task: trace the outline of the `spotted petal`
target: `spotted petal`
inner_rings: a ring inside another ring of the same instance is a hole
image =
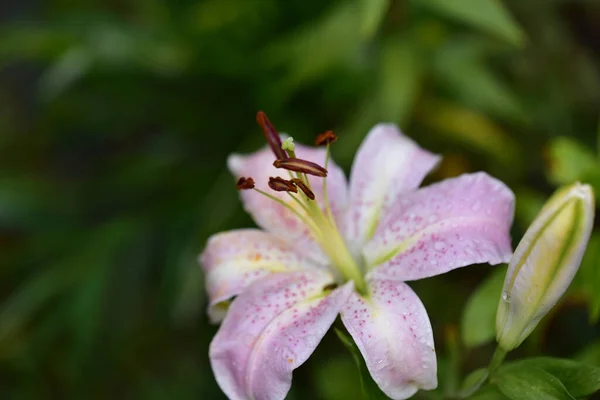
[[[226,309],[226,301],[239,294],[249,285],[256,280],[270,274],[288,271],[307,270],[305,269],[318,268],[306,258],[293,250],[289,244],[277,237],[266,232],[256,229],[241,229],[221,233],[211,236],[204,251],[199,257],[199,261],[205,272],[206,285],[209,298],[209,306],[208,313],[212,322],[220,322],[224,316]]]
[[[322,264],[327,264],[327,259],[311,236],[309,229],[291,211],[260,194],[251,190],[241,191],[241,196],[246,210],[250,213],[259,226],[272,233],[285,239],[297,249],[307,253],[316,261]],[[273,166],[274,156],[270,149],[266,147],[259,151],[248,155],[231,155],[228,160],[228,165],[230,170],[236,178],[243,176],[249,176],[253,178],[257,188],[267,192],[285,202],[302,214],[303,210],[285,193],[271,191],[267,183],[269,177],[282,176],[285,180],[289,178],[287,171],[282,169],[277,169]],[[330,161],[328,166],[327,193],[332,212],[337,221],[342,222],[342,216],[346,206],[347,196],[346,180],[343,171],[334,163]],[[325,150],[321,148],[313,148],[296,144],[296,153],[297,157],[323,165],[325,161]],[[311,176],[309,179],[318,204],[323,208],[322,178]]]
[[[323,292],[323,287],[333,282],[333,278],[329,274],[319,271],[277,273],[256,282],[235,299],[218,332],[211,343],[209,352],[212,368],[218,383],[226,395],[233,400],[251,399],[258,400],[275,400],[284,399],[291,385],[292,371],[303,363],[312,353],[335,319],[342,305],[347,300],[353,284],[349,283],[327,295]]]
[[[373,127],[359,149],[351,171],[350,186],[350,203],[347,218],[347,236],[353,247],[360,247],[372,236],[382,216],[386,214],[389,209],[399,196],[415,189],[419,186],[423,179],[436,165],[439,161],[440,157],[420,148],[416,143],[401,133],[394,124],[379,124]]]
[[[410,287],[401,281],[372,279],[368,282],[370,294],[366,299],[354,292],[341,310],[342,320],[361,352],[371,376],[385,394],[393,399],[405,399],[410,397],[419,389],[431,390],[437,387],[437,369],[431,325],[424,306]]]
[[[404,280],[415,280],[443,273],[456,268],[477,263],[497,264],[509,261],[512,253],[509,231],[512,222],[514,205],[514,195],[503,183],[483,173],[474,173],[446,180],[416,191],[405,196],[394,205],[394,209],[380,225],[373,238],[364,249],[365,258],[371,269],[370,276],[385,277]]]

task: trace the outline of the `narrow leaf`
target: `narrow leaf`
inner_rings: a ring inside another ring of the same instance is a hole
[[[522,46],[525,41],[525,34],[518,24],[505,8],[501,2],[497,0],[413,0],[414,3],[430,9],[442,15],[473,26],[488,32],[516,46]]]

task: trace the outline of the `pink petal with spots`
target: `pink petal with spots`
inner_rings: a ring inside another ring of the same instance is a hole
[[[439,162],[440,157],[422,149],[415,142],[403,135],[394,124],[379,124],[371,129],[358,151],[352,169],[350,180],[350,198],[349,211],[347,215],[347,236],[353,247],[361,247],[373,234],[381,217],[387,213],[389,209],[399,196],[413,190],[419,186],[423,179]]]
[[[495,264],[508,262],[512,253],[511,242],[509,233],[514,211],[514,193],[501,182],[483,173],[476,173],[445,180],[414,192],[405,196],[395,204],[394,209],[380,225],[372,240],[365,246],[364,255],[371,269],[369,276],[405,280],[414,280],[441,274],[453,269],[476,263],[486,263]]]
[[[402,134],[395,124],[378,124],[373,127],[358,150],[350,176],[350,202],[346,225],[346,233],[352,247],[359,248],[372,237],[379,222],[388,212],[399,196],[418,188],[425,177],[438,163],[441,157],[422,149],[413,141]]]
[[[426,310],[417,296],[408,285],[400,281],[374,279],[369,281],[370,296],[366,299],[354,292],[341,310],[342,321],[355,341],[363,356],[368,369],[374,380],[385,394],[393,399],[405,399],[410,397],[419,389],[431,390],[437,387],[437,369],[432,330]]]
[[[294,251],[289,244],[278,237],[257,229],[242,229],[217,234],[210,237],[204,252],[199,256],[199,261],[205,272],[206,285],[209,298],[209,306],[208,313],[212,322],[220,322],[226,313],[226,305],[223,303],[242,292],[246,287],[256,280],[270,274],[288,271],[303,270],[317,267],[306,258]]]
[[[279,204],[252,190],[246,190],[240,192],[246,211],[252,215],[257,225],[274,234],[284,238],[297,249],[308,253],[316,261],[323,264],[328,263],[327,259],[318,245],[313,239],[307,226],[298,219],[296,215]],[[275,192],[268,187],[268,178],[279,176],[285,179],[289,179],[288,170],[278,169],[272,165],[275,159],[273,154],[269,148],[265,147],[257,152],[247,155],[231,155],[228,160],[229,169],[236,178],[243,176],[253,178],[258,188],[286,202],[301,213],[304,211],[284,192]],[[327,193],[332,212],[337,221],[341,223],[347,200],[347,192],[346,181],[343,171],[331,159],[328,166]],[[296,144],[296,157],[311,161],[323,166],[325,161],[325,148],[313,148]],[[323,178],[310,176],[309,180],[317,202],[323,210],[323,193],[322,188]]]
[[[353,288],[351,282],[327,295],[322,291],[325,286],[332,283],[334,279],[328,274],[317,270],[306,272],[292,272],[277,274],[256,282],[234,300],[228,313],[210,346],[209,352],[212,368],[218,383],[226,395],[233,400],[251,399],[258,400],[273,400],[284,399],[290,388],[293,370],[305,362],[316,347],[335,319],[342,305],[347,299]]]

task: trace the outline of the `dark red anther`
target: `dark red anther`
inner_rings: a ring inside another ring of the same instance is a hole
[[[256,186],[254,181],[251,177],[245,178],[247,177],[240,177],[236,185],[237,189],[240,190],[245,190],[252,189]]]
[[[273,152],[278,159],[284,159],[288,158],[286,151],[282,149],[282,143],[279,134],[275,128],[269,120],[266,115],[263,111],[258,111],[256,119],[258,123],[261,127],[263,131],[267,141]]]
[[[268,184],[270,188],[276,191],[281,192],[285,191],[288,192],[292,192],[297,193],[297,187],[290,181],[284,179],[280,177],[270,177]]]
[[[302,179],[294,178],[290,180],[311,200],[315,200],[315,196],[314,194],[311,190],[305,183]]]
[[[319,134],[315,140],[315,144],[318,146],[334,143],[337,139],[337,136],[330,130],[326,131],[326,132]]]
[[[273,164],[276,168],[281,168],[289,170],[308,174],[321,177],[327,177],[327,170],[319,165],[313,162],[296,158],[288,158],[286,159],[280,159],[276,160]]]

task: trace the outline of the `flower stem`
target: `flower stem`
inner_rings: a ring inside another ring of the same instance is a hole
[[[489,375],[492,375],[502,363],[507,355],[507,351],[498,346],[495,351],[488,367]]]

